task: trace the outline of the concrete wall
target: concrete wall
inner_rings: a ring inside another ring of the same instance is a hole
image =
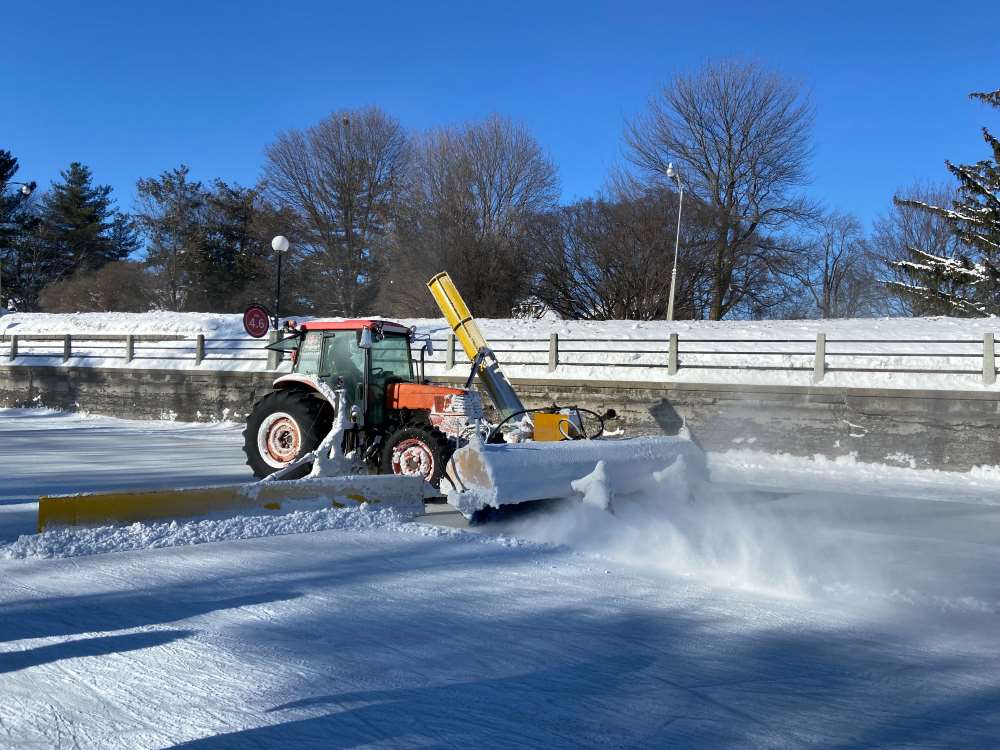
[[[261,396],[269,390],[274,374],[257,373],[185,370],[67,367],[0,366],[0,406],[21,406],[40,405],[69,410],[82,410],[116,417],[148,419],[175,419],[183,421],[242,420]]]
[[[965,471],[974,466],[1000,464],[1000,400],[990,393],[778,386],[733,386],[689,383],[652,387],[645,383],[547,383],[543,381],[523,381],[515,385],[524,399],[538,405],[551,403],[587,405],[598,411],[611,407],[623,415],[628,434],[674,434],[684,422],[706,450],[745,448],[803,456],[856,454],[860,461],[898,465],[918,467]]]
[[[915,391],[782,386],[730,386],[714,384],[653,384],[640,382],[554,381],[523,379],[512,381],[528,406],[579,404],[599,412],[613,407],[621,416],[627,435],[674,433],[684,421],[707,450],[745,448],[807,456],[819,453],[830,456],[856,454],[861,461],[956,470],[984,464],[1000,464],[1000,399],[986,392]],[[0,366],[0,406],[41,405],[132,418],[174,418],[183,420],[242,419],[269,388],[273,374],[206,371]],[[459,378],[436,378],[440,382],[460,382]]]

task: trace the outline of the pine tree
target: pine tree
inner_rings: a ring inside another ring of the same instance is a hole
[[[206,192],[201,182],[188,179],[189,167],[182,165],[177,168],[164,172],[157,178],[140,179],[137,184],[137,200],[139,209],[135,217],[147,241],[146,265],[153,271],[155,302],[165,310],[197,310],[203,296],[204,282],[203,272],[207,265],[206,256],[209,252],[206,218]]]
[[[37,222],[31,210],[32,199],[10,184],[19,169],[18,160],[8,151],[0,149],[0,307],[21,310],[31,309],[38,285],[34,283],[35,269],[32,263],[33,255],[29,244]]]
[[[94,185],[91,172],[87,167],[74,161],[68,169],[61,173],[62,181],[53,184],[51,190],[42,198],[39,218],[38,237],[42,251],[42,272],[47,282],[63,279],[77,272],[95,271],[110,262],[124,259],[136,246],[134,235],[123,230],[128,220],[119,219],[111,195],[111,186]]]
[[[892,282],[889,289],[956,316],[979,316],[1000,314],[1000,140],[984,127],[982,132],[986,143],[992,151],[992,156],[970,165],[956,165],[946,161],[947,168],[958,181],[957,197],[950,208],[934,205],[918,200],[894,198],[897,204],[933,213],[948,222],[955,236],[967,250],[949,256],[936,253],[930,248],[909,247],[911,258],[891,264],[904,273],[910,282]],[[971,98],[980,100],[1000,109],[1000,90],[992,92],[970,94]]]

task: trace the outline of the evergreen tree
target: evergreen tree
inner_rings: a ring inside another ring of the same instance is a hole
[[[37,222],[32,212],[32,198],[23,193],[20,186],[10,185],[19,168],[18,161],[9,151],[0,150],[0,308],[11,308],[21,310],[30,310],[39,286],[34,279],[36,270],[32,263],[33,255],[30,243],[35,226]]]
[[[125,259],[137,246],[134,233],[127,231],[128,220],[119,216],[111,196],[111,186],[94,184],[90,169],[74,161],[67,170],[61,172],[62,181],[53,184],[51,190],[42,198],[39,216],[38,239],[41,246],[41,270],[46,282],[56,281],[80,272],[94,271],[111,262]]]
[[[263,201],[260,188],[246,188],[217,179],[207,194],[207,243],[200,259],[201,293],[202,299],[199,308],[207,311],[230,312],[242,310],[251,299],[267,300],[267,293],[260,289],[262,280],[268,276],[268,261],[271,251],[266,218],[271,211]]]
[[[157,178],[140,179],[137,184],[137,201],[140,208],[136,215],[136,220],[147,241],[146,263],[154,273],[154,292],[158,306],[169,310],[190,310],[197,309],[204,291],[204,270],[210,264],[205,258],[210,255],[206,217],[206,192],[201,182],[188,179],[189,167],[182,165],[177,168],[164,172]]]
[[[251,301],[265,302],[271,294],[271,237],[285,230],[291,220],[266,203],[259,187],[247,188],[217,180],[210,187],[189,179],[189,169],[183,165],[154,178],[140,180],[138,184],[138,211],[136,220],[148,242],[146,262],[150,270],[156,303],[165,309],[213,312],[240,312]]]
[[[910,247],[911,258],[897,261],[891,264],[905,275],[910,281],[890,283],[890,289],[957,316],[976,316],[1000,314],[1000,140],[984,127],[982,136],[992,152],[991,157],[969,165],[956,165],[946,161],[947,168],[958,181],[957,197],[949,208],[911,199],[894,199],[898,205],[929,212],[945,220],[964,248],[949,256],[933,252],[931,248]],[[1000,109],[1000,90],[988,93],[975,93],[970,96]]]

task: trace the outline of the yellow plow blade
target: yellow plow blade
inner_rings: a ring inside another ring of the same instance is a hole
[[[197,518],[216,514],[235,515],[347,507],[364,503],[372,503],[418,513],[423,512],[424,482],[420,477],[383,476],[351,476],[201,487],[196,488],[123,491],[60,496],[44,496],[39,499],[38,532],[57,526],[124,524],[137,522]]]

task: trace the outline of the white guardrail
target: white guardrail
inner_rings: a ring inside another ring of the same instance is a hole
[[[653,381],[677,375],[681,371],[733,370],[775,372],[812,372],[811,382],[820,384],[828,373],[907,373],[915,375],[975,375],[985,386],[996,383],[996,356],[994,334],[986,332],[981,339],[870,339],[828,338],[824,333],[812,338],[690,338],[672,334],[667,339],[569,338],[553,333],[547,338],[491,339],[492,345],[502,364],[530,377],[601,378],[601,371],[614,372],[619,380],[623,371],[642,372],[637,379]],[[243,370],[268,371],[278,369],[282,357],[264,349],[265,341],[248,337],[213,337],[202,335],[143,335],[16,334],[0,336],[0,362],[17,365],[67,363],[99,367],[102,361],[120,360],[129,365],[156,367],[155,361],[184,366],[211,368],[214,363],[233,363]],[[426,359],[429,374],[459,374],[471,364],[452,335],[432,337],[435,353]]]

